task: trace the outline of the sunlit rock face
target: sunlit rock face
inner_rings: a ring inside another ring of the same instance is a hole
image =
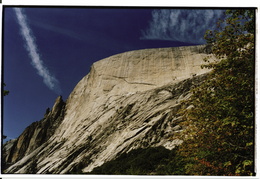
[[[217,60],[212,55],[207,53],[205,46],[192,46],[186,47],[150,49],[127,52],[109,57],[93,64],[90,73],[83,78],[76,86],[65,103],[59,96],[50,112],[46,113],[43,120],[31,125],[23,132],[19,138],[4,145],[4,159],[8,164],[4,172],[9,173],[69,173],[80,166],[83,172],[88,172],[107,161],[110,161],[123,152],[128,152],[134,149],[141,148],[161,146],[171,149],[183,142],[177,139],[175,140],[170,139],[176,132],[180,132],[183,129],[178,125],[181,119],[177,112],[180,107],[180,102],[185,99],[189,98],[191,88],[202,83],[209,69],[202,69],[203,59],[207,57],[211,60]]]
[[[43,119],[39,121],[33,123],[25,129],[23,133],[16,139],[7,142],[4,147],[3,150],[3,159],[7,165],[7,166],[18,161],[31,153],[37,148],[47,141],[54,133],[56,129],[61,123],[64,117],[65,104],[60,95],[56,100],[53,107],[51,111],[47,110],[46,109],[46,114],[45,114]]]

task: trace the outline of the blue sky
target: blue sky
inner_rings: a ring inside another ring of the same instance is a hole
[[[65,101],[76,85],[89,71],[91,66],[94,62],[110,56],[116,54],[132,50],[151,48],[181,46],[201,44],[205,43],[203,37],[205,30],[214,28],[216,22],[218,18],[222,17],[223,10],[211,9],[175,9],[127,8],[61,7],[35,7],[19,8],[15,10],[14,7],[3,7],[4,14],[3,19],[3,79],[10,94],[3,99],[3,133],[8,136],[7,140],[18,137],[28,125],[35,121],[38,121],[42,119],[47,108],[52,107],[56,98],[61,94]]]

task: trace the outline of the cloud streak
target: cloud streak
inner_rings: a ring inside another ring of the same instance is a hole
[[[59,81],[55,78],[55,76],[50,73],[48,69],[40,58],[40,54],[39,54],[35,40],[35,38],[32,32],[32,31],[27,23],[26,16],[22,11],[20,8],[14,8],[15,13],[18,20],[19,26],[20,24],[20,29],[22,37],[24,38],[26,50],[28,51],[28,55],[29,55],[31,59],[31,63],[38,73],[43,79],[43,81],[48,88],[52,90],[58,94],[62,93],[61,92],[59,85]]]
[[[202,44],[205,43],[204,36],[206,30],[215,28],[217,20],[223,16],[223,10],[205,10],[201,9],[201,10],[197,9],[193,10],[177,9],[164,9],[160,10],[154,10],[152,13],[152,19],[149,24],[148,28],[142,31],[142,35],[141,39],[152,40],[166,40],[186,42]]]

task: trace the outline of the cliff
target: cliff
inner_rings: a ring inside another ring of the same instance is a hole
[[[33,123],[25,129],[23,133],[16,139],[9,141],[4,145],[2,159],[3,160],[5,161],[6,167],[13,163],[14,163],[21,159],[25,156],[28,155],[48,140],[54,133],[56,129],[60,124],[63,119],[64,115],[65,104],[61,96],[59,96],[56,100],[53,107],[51,111],[46,111],[46,113],[44,117],[41,121],[38,121]]]
[[[176,133],[181,131],[181,127],[178,124],[182,117],[175,113],[180,107],[180,102],[190,96],[190,89],[202,82],[208,70],[200,67],[204,62],[203,59],[208,56],[211,60],[217,60],[210,54],[208,54],[205,46],[192,46],[190,47],[164,48],[133,51],[115,55],[97,62],[93,64],[90,73],[83,78],[76,86],[65,103],[61,97],[58,97],[51,111],[45,115],[44,119],[31,125],[23,132],[19,138],[4,145],[3,153],[4,159],[7,164],[4,173],[69,173],[76,169],[80,168],[83,172],[90,172],[96,167],[115,158],[121,153],[128,152],[134,149],[141,148],[163,146],[168,149],[172,149],[183,141],[168,139]]]

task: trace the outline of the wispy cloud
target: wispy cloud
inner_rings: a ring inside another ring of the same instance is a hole
[[[28,24],[26,19],[26,15],[22,12],[22,9],[18,8],[14,8],[14,10],[16,14],[20,28],[21,33],[25,41],[25,45],[29,55],[31,59],[31,63],[41,77],[43,77],[43,80],[47,87],[57,93],[60,94],[61,92],[59,85],[59,81],[55,78],[55,76],[50,73],[48,69],[40,58],[40,54],[39,54],[35,40],[35,38]]]
[[[125,42],[124,41],[120,39],[116,39],[111,36],[99,31],[91,29],[92,28],[86,29],[83,30],[85,31],[77,30],[79,31],[74,31],[69,28],[65,28],[58,25],[60,24],[54,24],[42,22],[42,21],[33,20],[30,22],[34,22],[32,24],[37,27],[48,31],[56,33],[58,35],[63,35],[64,37],[68,37],[74,40],[82,41],[86,44],[87,43],[91,43],[91,46],[95,46],[97,48],[108,49],[110,48],[114,50],[115,48],[118,49],[122,48],[122,45],[127,46]],[[114,42],[112,46],[107,46],[107,44],[111,44],[111,42]]]
[[[142,35],[141,39],[167,40],[196,43],[202,44],[205,43],[204,36],[206,30],[215,28],[217,20],[223,16],[223,10],[200,10],[198,9],[194,10],[188,9],[190,10],[180,9],[164,9],[162,10],[154,10],[152,13],[152,20],[151,20],[148,28],[142,31]]]

